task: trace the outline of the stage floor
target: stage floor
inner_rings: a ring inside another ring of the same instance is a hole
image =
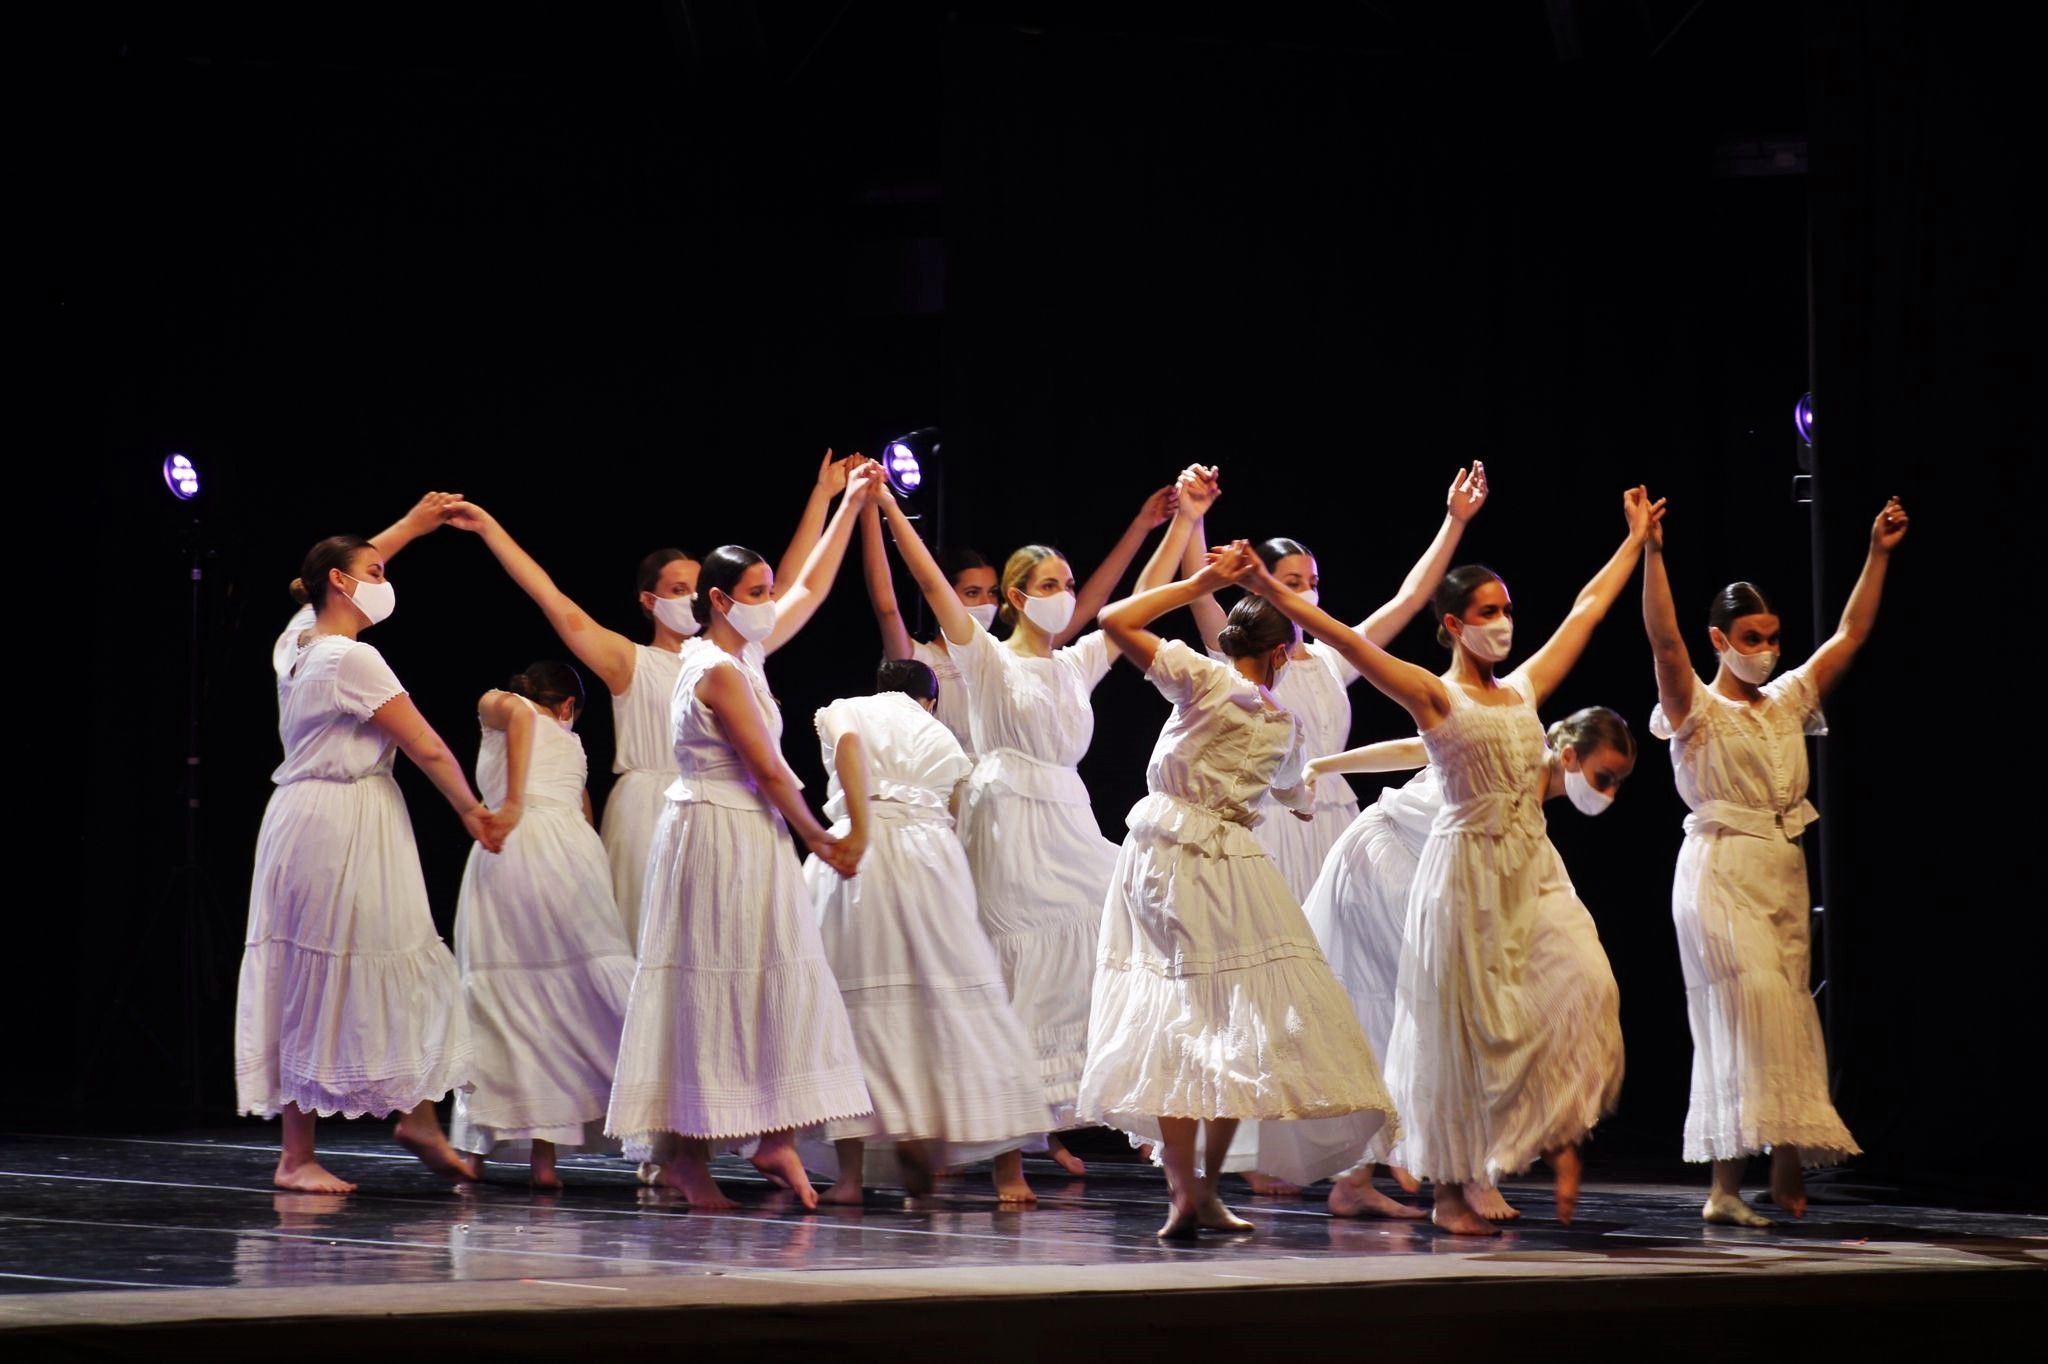
[[[1152,1237],[1164,1210],[1163,1181],[1147,1167],[1099,1162],[1085,1182],[1034,1162],[1040,1206],[1021,1212],[998,1208],[983,1176],[957,1178],[932,1212],[904,1213],[899,1201],[873,1197],[866,1208],[801,1215],[742,1164],[720,1167],[742,1210],[696,1214],[637,1184],[619,1161],[564,1160],[565,1192],[540,1196],[518,1181],[521,1166],[498,1167],[505,1182],[451,1189],[364,1125],[329,1124],[322,1158],[362,1189],[348,1198],[282,1193],[269,1187],[275,1127],[152,1138],[0,1136],[0,1342],[118,1341],[202,1324],[216,1334],[242,1324],[250,1341],[286,1322],[406,1318],[538,1341],[537,1328],[631,1332],[667,1313],[751,1313],[736,1341],[773,1319],[789,1347],[867,1331],[848,1309],[1027,1300],[1076,1303],[1106,1295],[1214,1294],[1232,1319],[1291,1315],[1308,1331],[1324,1311],[1356,1314],[1363,1289],[1407,1289],[1372,1298],[1379,1320],[1419,1318],[1439,1287],[1458,1285],[1467,1311],[1487,1286],[1547,1287],[1541,1312],[1578,1311],[1589,1287],[1639,1313],[1722,1295],[1731,1305],[1799,1301],[1813,1306],[2042,1298],[2043,1283],[2026,1272],[2048,1266],[2048,1216],[1963,1212],[1862,1201],[1844,1185],[1821,1187],[1805,1221],[1761,1231],[1702,1226],[1699,1184],[1590,1182],[1573,1227],[1555,1223],[1547,1182],[1512,1182],[1507,1191],[1526,1216],[1497,1239],[1446,1237],[1423,1223],[1332,1220],[1317,1200],[1231,1200],[1258,1225],[1257,1235],[1166,1247]],[[1259,1287],[1311,1291],[1288,1305],[1242,1295]],[[809,1329],[791,1325],[808,1310],[819,1316]],[[689,1328],[710,1340],[708,1316]]]

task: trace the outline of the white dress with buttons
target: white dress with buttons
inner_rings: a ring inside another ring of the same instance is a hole
[[[1829,1098],[1824,1041],[1810,986],[1809,937],[1810,894],[1800,836],[1818,816],[1806,797],[1808,773],[1805,735],[1826,732],[1809,669],[1802,666],[1766,684],[1761,707],[1726,698],[1696,677],[1686,720],[1674,729],[1660,707],[1652,714],[1651,733],[1669,741],[1677,788],[1690,809],[1673,888],[1673,915],[1686,986],[1694,1058],[1682,1156],[1694,1162],[1739,1158],[1781,1145],[1797,1145],[1805,1165],[1833,1165],[1860,1150]]]

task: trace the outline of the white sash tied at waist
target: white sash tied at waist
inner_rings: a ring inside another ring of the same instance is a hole
[[[869,813],[871,819],[916,822],[952,823],[952,816],[946,795],[926,787],[883,781],[869,791]],[[843,790],[833,795],[824,807],[827,823],[837,823],[851,818]]]
[[[1125,826],[1135,833],[1169,840],[1212,856],[1264,857],[1268,854],[1252,834],[1248,824],[1227,817],[1210,808],[1200,806],[1165,793],[1152,792],[1138,802],[1128,814]]]
[[[685,773],[677,776],[665,793],[668,801],[680,803],[701,803],[734,809],[767,811],[771,808],[758,792],[743,768],[719,772]]]
[[[1077,770],[1070,766],[1049,762],[1013,748],[997,747],[980,753],[970,780],[971,789],[978,792],[999,786],[1023,797],[1067,805],[1090,806],[1089,793]]]
[[[1818,819],[1818,812],[1809,801],[1803,799],[1795,806],[1783,812],[1726,801],[1705,801],[1685,819],[1683,827],[1687,834],[1719,830],[1756,838],[1797,841],[1807,827]]]
[[[1440,807],[1432,822],[1431,831],[1476,835],[1497,838],[1513,835],[1529,838],[1541,838],[1546,831],[1536,793],[1491,792]]]

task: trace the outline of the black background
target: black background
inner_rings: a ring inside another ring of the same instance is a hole
[[[779,553],[824,448],[868,451],[914,425],[944,426],[949,538],[998,557],[1026,539],[1062,545],[1084,577],[1148,493],[1193,459],[1223,468],[1215,535],[1293,535],[1318,551],[1325,604],[1356,619],[1391,593],[1436,526],[1451,473],[1482,457],[1495,493],[1460,552],[1506,574],[1529,648],[1620,540],[1625,486],[1666,497],[1674,585],[1704,660],[1706,598],[1733,576],[1774,592],[1795,658],[1814,645],[1809,510],[1793,501],[1793,400],[1813,388],[1820,408],[1826,628],[1854,582],[1872,514],[1895,491],[1915,514],[1875,638],[1831,707],[1825,791],[1837,1097],[1875,1175],[2009,1191],[2042,1034],[2031,992],[2039,897],[2028,867],[2034,690],[2013,651],[2024,634],[2034,268],[2006,37],[1900,4],[1530,4],[1136,9],[872,4],[354,7],[340,11],[81,6],[46,49],[54,240],[45,343],[64,479],[90,503],[66,534],[71,592],[56,636],[86,685],[66,684],[50,835],[17,856],[48,881],[8,962],[16,1003],[38,1001],[20,1112],[26,1122],[135,1127],[229,1114],[232,999],[251,853],[278,748],[268,655],[304,548],[327,533],[376,531],[428,488],[459,489],[490,508],[599,620],[640,636],[631,575],[647,549],[738,542]],[[1646,724],[1654,688],[1633,585],[1547,712],[1604,702],[1628,715],[1647,751],[1621,802],[1596,823],[1554,806],[1553,830],[1622,980],[1629,1083],[1593,1154],[1673,1155],[1685,1104],[1689,1045],[1668,901],[1682,809]],[[371,637],[466,761],[477,694],[561,646],[473,538],[444,530],[395,560],[399,611]],[[772,666],[793,765],[823,798],[810,711],[868,685],[878,648],[852,563],[829,604]],[[1086,776],[1110,837],[1134,798],[1164,705],[1125,667],[1102,684]],[[199,895],[181,877],[190,544],[202,545],[203,809]],[[443,802],[401,763],[438,918],[450,920],[466,842]],[[1403,714],[1361,684],[1353,693],[1357,742],[1404,732]],[[200,463],[206,492],[180,508],[156,473],[172,449]],[[609,767],[610,713],[599,701],[582,727],[596,774]],[[1395,647],[1418,661],[1440,658],[1423,621]]]

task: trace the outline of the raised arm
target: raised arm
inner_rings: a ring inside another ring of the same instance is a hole
[[[1234,547],[1190,578],[1148,589],[1109,606],[1100,613],[1099,623],[1114,645],[1142,672],[1149,672],[1162,639],[1146,627],[1160,616],[1210,593],[1232,581],[1232,574],[1242,575],[1242,564],[1236,556],[1251,554],[1248,547]],[[1187,524],[1176,516],[1176,526]]]
[[[561,590],[541,567],[488,512],[472,503],[460,502],[448,508],[447,523],[478,535],[510,577],[541,609],[559,638],[583,664],[591,669],[614,695],[623,693],[631,683],[636,657],[632,640],[600,625]]]
[[[864,462],[859,454],[835,460],[831,449],[827,447],[798,524],[774,571],[777,597],[798,577],[820,539],[833,499],[845,490],[850,472]]]
[[[884,658],[892,661],[912,657],[913,644],[898,604],[891,567],[881,529],[881,509],[877,503],[871,502],[859,512],[864,580],[880,633]]]
[[[958,598],[948,578],[884,483],[876,493],[898,552],[923,595],[945,637],[954,645],[969,644],[981,628]]]
[[[506,735],[506,796],[498,808],[503,830],[508,833],[518,823],[523,811],[523,794],[529,769],[534,736],[535,716],[534,709],[512,693],[496,690],[485,694],[479,705],[479,718],[486,727],[503,731]]]
[[[1383,773],[1413,770],[1429,765],[1425,743],[1419,736],[1379,742],[1312,759],[1307,765],[1307,772],[1318,778],[1329,775],[1359,773]]]
[[[1661,519],[1666,504],[1663,499],[1652,501],[1644,488],[1639,486],[1624,493],[1624,510],[1629,532],[1609,560],[1580,593],[1558,630],[1518,669],[1529,677],[1533,690],[1533,703],[1540,708],[1577,662],[1596,627],[1622,591],[1634,571],[1650,528]]]
[[[1245,581],[1247,587],[1265,597],[1305,631],[1339,652],[1368,682],[1409,712],[1420,730],[1432,729],[1449,712],[1450,698],[1442,680],[1422,668],[1395,657],[1277,581],[1254,556],[1254,565]]]
[[[1399,635],[1428,602],[1448,570],[1466,527],[1484,504],[1488,491],[1483,462],[1475,460],[1469,470],[1460,467],[1452,482],[1446,499],[1446,514],[1430,545],[1405,577],[1397,595],[1378,608],[1357,627],[1357,632],[1383,648]]]
[[[1837,685],[1875,625],[1891,554],[1908,530],[1909,519],[1898,497],[1891,497],[1873,523],[1866,559],[1833,636],[1817,650],[1808,666],[1813,684],[1823,699]]]
[[[372,720],[428,778],[459,816],[468,832],[491,853],[502,849],[504,832],[499,816],[488,809],[473,791],[455,755],[419,711],[408,694],[401,693],[388,700],[373,713]]]
[[[1078,636],[1097,615],[1121,581],[1147,534],[1173,517],[1177,494],[1175,486],[1170,484],[1149,495],[1116,544],[1079,589],[1073,616],[1067,627],[1052,638],[1050,646],[1057,648]]]
[[[1643,543],[1643,619],[1652,652],[1662,713],[1674,730],[1685,722],[1692,705],[1696,679],[1672,596],[1663,551],[1663,525],[1661,520],[1652,526]]]
[[[1205,514],[1220,494],[1218,469],[1193,464],[1184,471],[1177,483],[1178,500],[1172,523],[1137,579],[1138,592],[1174,581],[1176,563],[1180,579],[1191,579],[1198,575],[1206,562]],[[1205,649],[1214,654],[1226,617],[1212,594],[1205,594],[1189,604]]]
[[[763,643],[765,653],[773,653],[795,636],[815,613],[829,592],[843,561],[855,519],[881,479],[881,466],[865,461],[852,473],[846,492],[820,540],[810,550],[795,585],[777,593],[775,602],[776,620],[772,631]]]
[[[463,500],[460,493],[431,491],[426,494],[400,519],[371,538],[386,563],[412,541],[437,529],[445,523],[448,510]]]
[[[848,855],[815,817],[801,796],[799,784],[763,721],[749,685],[737,668],[720,665],[707,669],[696,693],[716,718],[723,733],[753,777],[758,793],[783,815],[786,822],[813,852],[843,876],[851,876],[859,858]]]

